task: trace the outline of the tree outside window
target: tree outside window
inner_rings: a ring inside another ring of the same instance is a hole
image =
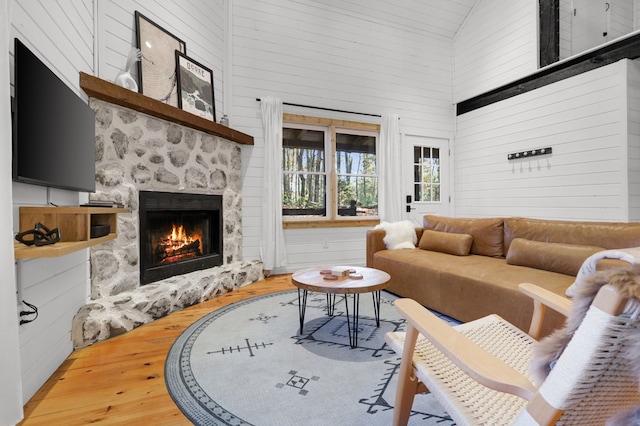
[[[414,149],[414,197],[415,201],[432,202],[440,202],[440,149],[438,148],[416,146]]]
[[[377,219],[378,209],[378,188],[376,150],[376,142],[379,131],[378,125],[285,114],[285,123],[283,127],[282,188],[283,199],[282,212],[285,221],[328,221],[368,219]],[[363,221],[362,225],[371,225]]]
[[[346,133],[336,133],[336,171],[338,183],[338,216],[377,216],[378,208],[378,185],[376,167],[376,140],[375,136]]]
[[[289,128],[284,127],[283,132],[283,162],[282,166],[283,172],[283,216],[326,216],[326,199],[325,132],[320,130]]]

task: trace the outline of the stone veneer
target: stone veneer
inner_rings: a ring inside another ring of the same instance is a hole
[[[91,248],[91,302],[81,308],[73,319],[72,336],[76,349],[125,332],[175,311],[263,278],[262,261],[242,261],[241,184],[241,149],[236,143],[125,108],[92,98],[89,105],[96,113],[96,192],[90,196],[91,200],[114,200],[123,204],[130,212],[118,215],[118,238]],[[142,286],[139,279],[138,214],[138,194],[139,190],[148,190],[223,195],[223,265],[170,278]]]

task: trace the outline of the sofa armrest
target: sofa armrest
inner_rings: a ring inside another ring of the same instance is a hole
[[[373,229],[367,231],[366,238],[366,267],[372,267],[373,261],[373,256],[375,252],[386,249],[386,246],[383,240],[386,233],[383,229]]]
[[[386,234],[385,230],[381,229],[372,229],[367,231],[366,238],[366,267],[373,267],[373,257],[376,251],[387,250],[386,244],[384,242],[384,238]],[[422,236],[424,229],[422,228],[415,228],[418,243]]]
[[[519,286],[520,291],[533,299],[534,309],[530,327],[528,334],[536,339],[539,339],[542,324],[547,307],[548,307],[567,317],[572,304],[571,300],[545,289],[530,283],[521,283]]]

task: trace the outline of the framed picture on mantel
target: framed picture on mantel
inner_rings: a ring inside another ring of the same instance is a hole
[[[152,98],[176,107],[179,107],[177,84],[175,51],[177,50],[186,55],[186,43],[137,11],[135,14],[137,45],[140,50],[141,58],[138,62],[139,92]]]
[[[178,100],[180,108],[193,114],[216,122],[216,117],[213,84],[213,74],[210,69],[176,50],[175,53],[175,59],[177,66],[178,92]]]

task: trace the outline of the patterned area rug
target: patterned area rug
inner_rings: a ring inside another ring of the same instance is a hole
[[[382,292],[380,328],[375,325],[372,297],[362,293],[360,300],[358,347],[354,349],[349,346],[344,297],[336,297],[334,316],[327,316],[326,294],[309,292],[303,333],[299,334],[298,296],[295,290],[257,297],[217,310],[197,321],[180,335],[170,350],[165,367],[166,385],[173,399],[184,414],[196,425],[350,425],[391,425],[397,374],[400,358],[384,344],[384,334],[389,331],[404,330],[404,321],[391,305],[395,296]],[[452,421],[431,395],[417,395],[409,425],[453,425]],[[349,296],[349,311],[351,315],[353,298]]]

